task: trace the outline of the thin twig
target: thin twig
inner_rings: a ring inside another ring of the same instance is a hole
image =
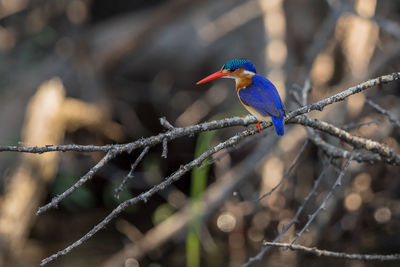
[[[44,206],[40,207],[37,212],[36,215],[38,215],[48,210],[48,209],[57,207],[60,201],[68,196],[72,193],[82,185],[91,179],[92,179],[95,173],[117,155],[117,154],[116,150],[109,150],[106,155],[94,166],[83,176],[72,186],[66,190],[61,194],[53,198],[49,203]]]
[[[312,222],[321,211],[321,210],[325,209],[327,201],[328,201],[333,194],[333,193],[338,186],[341,185],[341,182],[344,175],[353,158],[352,154],[345,164],[338,176],[335,182],[328,193],[327,194],[321,204],[317,209],[309,218],[307,222],[301,230],[295,235],[291,241],[291,245],[292,244],[303,234],[305,230],[309,228],[309,227]]]
[[[64,255],[68,253],[73,249],[81,244],[90,238],[100,230],[106,226],[111,220],[117,216],[124,210],[128,207],[133,205],[141,201],[147,202],[151,196],[160,191],[165,189],[165,188],[178,180],[185,174],[195,167],[200,165],[204,160],[213,154],[227,147],[234,145],[245,137],[253,134],[257,131],[255,127],[252,128],[239,133],[225,141],[220,143],[217,145],[201,154],[200,156],[178,169],[175,173],[165,179],[159,184],[131,199],[127,200],[123,202],[109,214],[109,215],[82,237],[69,246],[62,250],[54,254],[49,257],[42,260],[41,265],[42,266],[52,261],[60,256]]]
[[[280,247],[286,249],[296,250],[301,251],[319,256],[325,256],[330,257],[341,258],[351,260],[356,260],[371,261],[375,260],[382,261],[389,261],[400,260],[400,254],[381,255],[371,254],[349,254],[341,252],[336,252],[307,247],[299,245],[295,245],[287,243],[264,242],[264,245],[269,246],[276,247]]]
[[[330,166],[332,161],[332,157],[330,157],[325,164],[319,176],[318,177],[314,182],[312,190],[309,193],[304,200],[302,204],[298,209],[294,217],[291,222],[286,226],[284,226],[288,229],[290,228],[293,223],[297,223],[300,215],[303,210],[310,199],[316,192],[319,185],[326,173]],[[284,232],[283,230],[282,233]]]
[[[292,219],[288,224],[283,226],[282,231],[278,234],[280,235],[276,236],[273,242],[279,242],[283,236],[294,224],[298,222],[298,219],[302,211],[303,210],[312,194],[314,194],[320,182],[324,176],[329,167],[331,163],[332,158],[330,158],[323,168],[323,169],[316,181],[314,183],[313,189],[305,199],[302,204],[298,209],[295,215]],[[269,251],[270,247],[266,246],[267,247],[262,248],[260,252],[254,257],[250,258],[249,259],[243,266],[243,267],[247,267],[251,265],[254,261],[260,261],[265,254],[265,253]]]
[[[173,130],[176,128],[165,118],[167,117],[162,117],[160,118],[159,119],[160,123],[162,126],[168,130]]]
[[[379,122],[377,121],[368,121],[370,122],[360,123],[354,123],[354,122],[344,125],[341,126],[341,129],[348,131],[350,130],[357,129],[358,129],[365,126],[375,125],[379,125]]]
[[[119,198],[119,194],[123,189],[129,179],[133,179],[134,177],[134,175],[133,174],[138,164],[143,160],[144,156],[148,153],[149,149],[149,147],[145,147],[141,153],[135,161],[131,166],[129,173],[125,176],[120,185],[116,188],[114,192],[114,196],[117,198]]]
[[[309,219],[305,227],[301,230],[301,234],[300,235],[304,232],[304,230],[308,228],[309,225],[312,221],[324,207],[325,207],[326,203],[333,193],[334,190],[340,183],[344,174],[352,159],[352,155],[347,161],[344,167],[340,173],[334,184],[322,203],[317,210]],[[260,261],[263,257],[270,247],[266,246],[267,247],[262,248],[259,253],[255,256],[250,258],[249,259],[243,266],[243,267],[247,267],[249,266],[256,261]],[[279,242],[283,235],[295,222],[295,220],[292,220],[289,224],[284,227],[281,232],[273,241],[274,242]],[[319,176],[322,177],[322,175]]]
[[[204,163],[199,167],[201,169],[214,164],[216,162],[220,160],[228,154],[238,150],[252,142],[259,139],[265,138],[268,134],[268,133],[264,131],[263,133],[258,134],[250,136],[239,143],[231,147],[226,148],[226,151],[222,152],[219,156],[216,156]]]
[[[263,198],[267,197],[273,193],[283,182],[285,180],[288,178],[291,172],[299,160],[301,156],[304,152],[309,142],[308,143],[308,138],[304,143],[300,150],[291,164],[287,170],[281,178],[278,184],[274,186],[271,190],[264,194],[256,200],[258,202],[262,200]]]
[[[168,152],[168,142],[167,138],[164,138],[162,142],[162,150],[163,148],[161,156],[163,158],[167,158]]]
[[[302,104],[303,106],[308,104],[307,98],[308,100],[308,95],[309,95],[312,89],[310,78],[307,78],[304,84],[302,91],[301,90],[302,94],[301,93]]]
[[[287,116],[287,120],[288,120],[302,114],[312,112],[310,111],[317,110],[322,111],[326,106],[336,102],[339,102],[354,94],[361,92],[367,89],[377,85],[384,84],[400,79],[400,72],[395,72],[388,75],[381,76],[377,78],[368,80],[357,85],[349,88],[332,96],[309,105],[300,108],[294,111],[290,112]]]
[[[366,103],[376,110],[378,112],[387,116],[390,122],[396,127],[400,128],[400,120],[396,119],[394,115],[387,110],[383,108],[379,105],[374,102],[370,99],[366,99]]]
[[[289,93],[292,98],[293,98],[294,102],[298,104],[300,108],[302,106],[301,103],[300,96],[298,91],[294,91],[296,90],[299,88],[294,88],[295,90],[291,90]]]

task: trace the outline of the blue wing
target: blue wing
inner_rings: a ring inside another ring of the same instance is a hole
[[[277,117],[281,117],[284,113],[284,108],[279,95],[274,85],[267,79],[260,75],[256,74],[252,79],[253,83],[245,88],[239,89],[238,93],[239,97],[244,104],[249,106],[253,108],[261,114],[265,116]]]

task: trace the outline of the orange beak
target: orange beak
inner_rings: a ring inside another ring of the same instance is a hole
[[[196,85],[197,85],[208,82],[212,80],[216,79],[226,76],[230,75],[228,73],[224,73],[221,71],[217,71],[219,72],[216,72],[197,82]]]

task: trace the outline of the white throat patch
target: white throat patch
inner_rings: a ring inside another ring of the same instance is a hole
[[[246,74],[254,76],[256,74],[254,72],[246,70],[244,70],[243,73]]]

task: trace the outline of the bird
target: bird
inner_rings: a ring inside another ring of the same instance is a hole
[[[270,116],[274,126],[276,134],[280,136],[284,136],[284,117],[286,114],[284,105],[276,88],[272,82],[261,75],[257,74],[255,66],[250,60],[244,59],[233,59],[224,64],[220,70],[212,74],[197,82],[197,85],[205,83],[218,78],[230,78],[235,80],[236,86],[236,93],[241,103],[251,114],[257,118],[258,122],[256,125],[259,133],[260,133],[261,129],[260,125],[261,121],[268,121]]]

